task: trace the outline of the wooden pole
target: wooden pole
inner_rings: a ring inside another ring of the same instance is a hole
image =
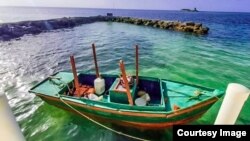
[[[133,106],[133,100],[130,92],[130,88],[128,82],[125,70],[125,68],[124,64],[122,60],[121,59],[119,64],[120,68],[120,71],[121,69],[123,79],[125,84],[127,97],[128,97],[128,101],[131,106]]]
[[[92,47],[93,53],[95,66],[96,74],[97,79],[99,76],[99,71],[97,61],[96,52],[95,48],[95,44],[93,42]]]
[[[136,53],[135,51],[136,57],[136,85],[138,85],[139,80],[138,76],[139,72],[139,65],[138,52],[138,45],[136,45]]]
[[[75,63],[74,56],[70,56],[70,58],[72,70],[74,77],[74,82],[76,90],[77,92],[79,89],[79,82],[76,69]]]

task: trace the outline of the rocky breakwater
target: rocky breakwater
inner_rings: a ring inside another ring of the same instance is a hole
[[[75,17],[63,18],[47,20],[29,21],[25,21],[14,23],[6,23],[0,24],[0,41],[7,41],[13,39],[18,39],[24,35],[26,34],[30,34],[35,35],[40,33],[58,29],[69,28],[71,28],[84,24],[96,22],[119,22],[132,24],[139,25],[149,26],[153,27],[158,28],[173,30],[198,34],[207,34],[209,30],[209,28],[203,26],[200,23],[188,22],[171,21],[155,20],[144,19],[125,17],[124,17],[102,16],[95,16],[91,17]]]
[[[204,26],[200,23],[190,22],[192,21],[188,22],[172,21],[156,20],[142,19],[137,18],[123,17],[115,17],[111,20],[114,22],[120,22],[132,24],[139,25],[149,26],[157,28],[173,30],[178,31],[187,32],[197,34],[208,34],[209,28]]]
[[[25,21],[14,23],[8,23],[0,24],[0,41],[7,41],[13,39],[18,39],[22,36],[26,34],[30,34],[35,35],[40,33],[58,29],[68,28],[72,28],[83,24],[91,23],[101,21],[109,21],[110,19],[110,17],[102,16],[95,16],[91,17],[75,17],[63,18],[47,20],[29,21]]]

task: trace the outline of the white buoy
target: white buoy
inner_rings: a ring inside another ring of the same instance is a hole
[[[216,125],[225,124],[235,124],[236,121],[242,108],[250,93],[250,90],[244,86],[240,84],[234,83],[230,83],[227,88],[226,93],[226,94],[223,101],[217,116],[216,120],[214,124]]]
[[[3,141],[25,141],[24,136],[23,136],[21,131],[17,123],[9,105],[8,102],[6,95],[0,92],[0,140]]]

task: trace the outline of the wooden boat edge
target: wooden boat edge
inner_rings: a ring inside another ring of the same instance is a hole
[[[193,111],[194,110],[198,109],[204,106],[206,106],[213,103],[217,101],[217,98],[214,97],[212,98],[197,104],[190,107],[181,109],[176,111],[168,112],[167,111],[159,113],[152,113],[156,111],[144,111],[130,110],[114,109],[114,110],[106,108],[96,107],[98,106],[89,105],[81,103],[76,103],[78,102],[71,101],[64,99],[68,104],[81,107],[83,108],[87,108],[93,110],[105,111],[111,113],[123,115],[128,115],[145,117],[155,117],[168,118],[180,115],[181,114]],[[60,97],[45,96],[47,95],[39,94],[35,94],[38,96],[43,99],[49,99],[53,101],[57,101],[61,102],[59,98]]]

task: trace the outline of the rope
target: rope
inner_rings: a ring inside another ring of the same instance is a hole
[[[217,100],[221,99],[219,97],[215,95],[213,96],[208,94],[201,91],[201,93],[199,95],[195,96],[191,96],[185,93],[170,89],[167,90],[170,91],[181,94],[185,96],[188,96],[189,98],[190,99],[188,100],[197,99],[202,95],[208,96],[209,97],[213,97],[217,99]],[[199,91],[199,90],[198,89],[198,91]],[[172,97],[173,97],[173,96],[172,95]]]
[[[143,141],[150,141],[142,138],[141,138],[126,134],[127,133],[120,132],[115,130],[100,123],[91,118],[84,114],[79,111],[70,105],[66,102],[60,97],[59,98],[63,103],[76,112],[87,119],[96,124],[108,130],[120,135],[131,138],[136,140]]]

